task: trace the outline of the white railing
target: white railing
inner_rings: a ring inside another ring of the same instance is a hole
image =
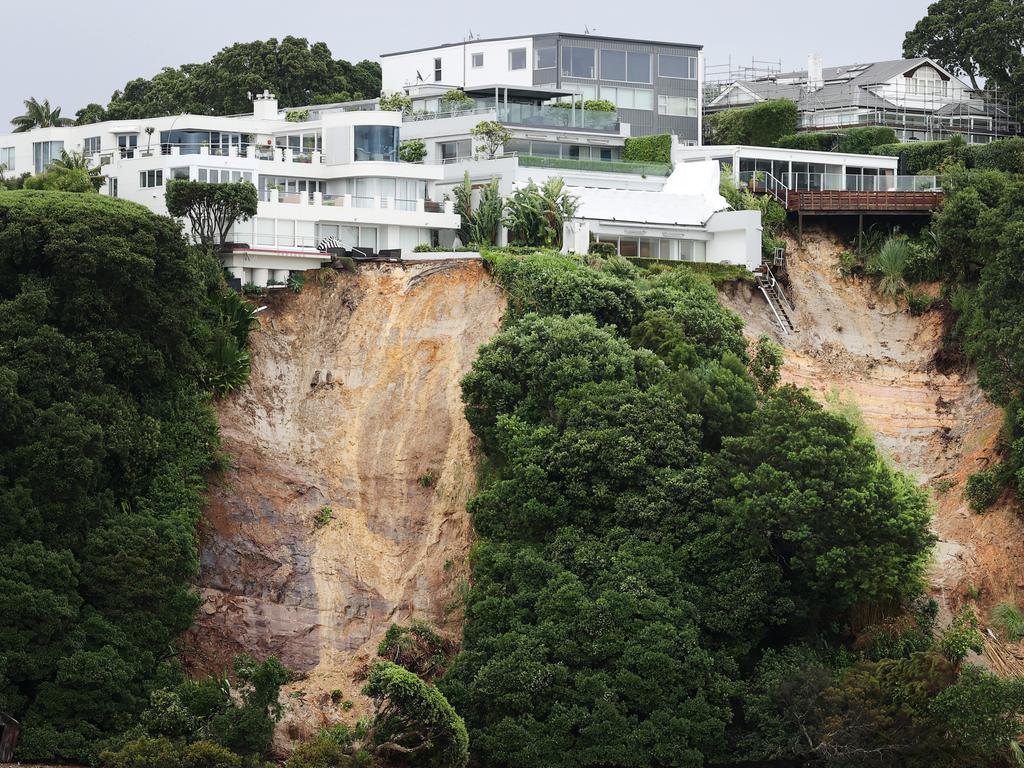
[[[831,173],[782,173],[782,182],[793,191],[840,191],[863,192],[909,192],[940,191],[937,176],[906,175],[866,175]]]
[[[782,203],[784,207],[788,207],[789,187],[770,173],[762,171],[746,171],[739,173],[739,181],[755,194],[766,193],[770,194]]]
[[[483,108],[463,109],[415,112],[404,114],[402,118],[403,122],[414,122],[449,118],[455,117],[486,114],[487,113],[494,113],[497,109],[493,106]]]
[[[452,201],[437,202],[425,199],[396,198],[385,196],[362,196],[346,194],[328,194],[317,192],[292,192],[271,188],[265,188],[258,191],[258,199],[263,202],[318,206],[340,207],[352,209],[371,210],[390,210],[421,213],[435,213],[449,215],[454,214],[454,205]]]

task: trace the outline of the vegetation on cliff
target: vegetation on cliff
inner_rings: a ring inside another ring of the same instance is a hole
[[[224,339],[238,340],[238,319],[223,310],[226,292],[216,259],[186,244],[176,223],[131,203],[95,195],[0,191],[0,617],[0,709],[22,721],[24,731],[18,754],[21,759],[80,760],[94,756],[105,740],[128,729],[148,703],[151,690],[174,679],[174,639],[190,625],[199,599],[188,586],[197,571],[196,534],[207,472],[217,460],[217,427],[209,402],[209,383],[225,379],[224,366],[240,364],[213,354]]]
[[[504,331],[483,349],[463,384],[466,415],[486,454],[490,479],[469,505],[480,540],[473,553],[474,585],[468,599],[464,647],[440,685],[469,727],[472,753],[480,765],[692,766],[774,760],[849,765],[866,755],[885,765],[984,765],[1008,758],[1010,739],[1019,733],[1022,688],[962,664],[965,652],[980,641],[970,615],[936,642],[928,626],[897,618],[915,604],[931,542],[926,500],[911,481],[889,467],[846,419],[821,409],[804,391],[776,385],[777,356],[763,343],[752,367],[738,319],[720,306],[711,284],[684,270],[648,276],[615,257],[592,268],[559,255],[494,256],[494,273],[510,294]],[[859,651],[851,647],[855,617],[871,612],[883,618],[860,636],[884,638]]]

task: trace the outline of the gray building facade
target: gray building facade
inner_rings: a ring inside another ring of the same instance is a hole
[[[682,143],[698,143],[700,132],[701,99],[700,76],[702,45],[660,42],[582,34],[552,33],[533,36],[533,85],[581,91],[584,99],[604,99],[615,104],[622,122],[629,123],[634,136],[668,133],[675,134]]]

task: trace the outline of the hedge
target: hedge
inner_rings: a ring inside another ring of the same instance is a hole
[[[895,131],[890,128],[871,126],[840,131],[812,132],[781,136],[774,145],[781,148],[862,154],[866,154],[879,145],[890,144],[896,141]]]
[[[969,168],[985,169],[1024,174],[1024,138],[1016,137],[994,141],[983,145],[965,145],[960,139],[926,142],[919,142],[900,144],[889,144],[875,147],[870,154],[883,155],[895,155],[900,157],[900,173],[917,174],[930,170],[936,170],[948,158],[956,156]]]
[[[777,99],[763,102],[749,107],[730,109],[708,115],[705,122],[708,133],[709,142],[713,144],[740,144],[772,147],[783,136],[795,134],[799,125],[799,113],[795,103],[786,99]]]
[[[626,138],[622,157],[624,161],[631,162],[662,163],[671,163],[671,134],[660,134],[648,136]]]
[[[951,147],[949,141],[933,141],[929,142],[895,143],[876,146],[869,153],[874,155],[895,156],[900,158],[899,173],[912,175],[921,173],[927,170],[935,170],[950,153]]]

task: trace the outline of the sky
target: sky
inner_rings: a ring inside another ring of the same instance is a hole
[[[279,0],[151,0],[133,3],[110,0],[48,0],[41,15],[39,1],[1,0],[4,49],[0,70],[0,133],[9,118],[24,111],[22,103],[27,97],[47,98],[68,117],[87,102],[107,103],[113,91],[137,76],[150,77],[164,67],[208,60],[213,53],[233,43],[293,35],[327,43],[335,57],[356,61],[388,52],[462,40],[469,34],[494,37],[547,32],[583,32],[587,26],[593,34],[703,44],[707,64],[750,64],[752,59],[781,62],[784,69],[803,69],[809,53],[821,53],[825,66],[899,58],[904,34],[925,12],[930,0],[859,0],[845,3],[804,0],[577,0],[568,3],[551,0],[432,0],[373,2],[354,0],[306,0],[295,5]]]

